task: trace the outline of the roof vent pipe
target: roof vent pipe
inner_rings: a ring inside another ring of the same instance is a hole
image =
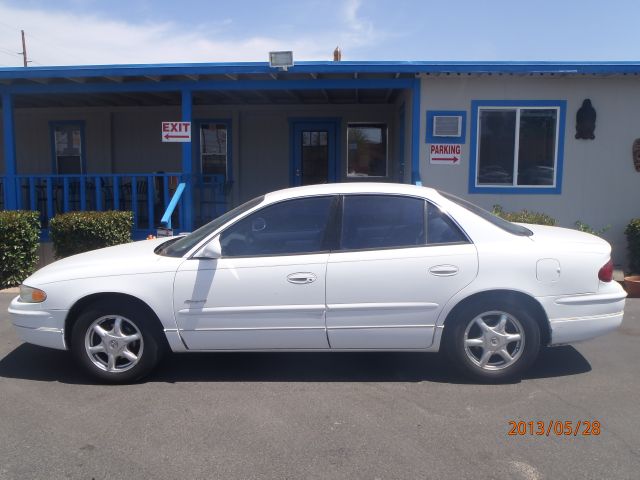
[[[338,62],[341,61],[342,54],[341,50],[339,46],[336,46],[336,47],[333,53],[333,60],[334,62]]]

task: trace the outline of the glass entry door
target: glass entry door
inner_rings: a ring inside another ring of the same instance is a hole
[[[292,165],[291,184],[295,186],[317,184],[335,182],[337,175],[337,121],[293,121],[292,136]]]

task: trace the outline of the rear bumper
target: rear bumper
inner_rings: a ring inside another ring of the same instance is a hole
[[[17,296],[11,303],[8,310],[10,319],[16,330],[19,336],[24,342],[56,349],[67,350],[64,335],[64,327],[67,311],[59,310],[47,310],[42,308],[42,304],[32,304],[19,302]]]
[[[568,296],[538,298],[548,316],[551,330],[551,345],[572,343],[590,339],[606,334],[618,328],[622,324],[625,303],[626,293],[617,282],[612,282],[600,289],[599,293]]]

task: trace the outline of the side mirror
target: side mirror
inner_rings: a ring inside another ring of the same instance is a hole
[[[204,259],[215,260],[221,258],[222,252],[219,235],[206,244],[194,257],[200,259]]]

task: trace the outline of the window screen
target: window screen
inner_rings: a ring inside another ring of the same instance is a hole
[[[434,116],[433,121],[433,137],[459,137],[461,133],[462,116]]]

